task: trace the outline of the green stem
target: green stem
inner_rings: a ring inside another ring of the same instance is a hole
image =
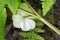
[[[38,14],[32,7],[26,0],[23,1],[30,7],[30,8],[33,12],[34,13],[38,16],[35,17],[37,18],[47,25],[47,26],[53,30],[60,35],[60,30],[58,29],[53,25],[43,18],[39,15]]]
[[[32,11],[34,13],[38,16],[41,16],[39,15],[38,14],[32,7],[26,0],[25,0],[24,1],[29,7]]]
[[[44,23],[50,28],[54,31],[59,35],[60,35],[60,33],[59,29],[58,29],[53,25],[46,20],[40,16],[37,16],[32,13],[20,8],[20,12],[21,11],[28,14],[29,15],[33,16],[40,20]]]
[[[58,29],[53,25],[44,19],[45,18],[39,17],[41,18],[37,18],[40,20],[44,23],[50,28],[54,31],[59,35],[60,35],[60,30]]]

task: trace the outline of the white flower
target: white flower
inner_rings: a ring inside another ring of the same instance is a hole
[[[35,27],[35,20],[34,22],[31,18],[30,20],[30,17],[25,17],[29,15],[26,15],[28,14],[21,12],[19,9],[17,14],[12,16],[13,23],[14,27],[19,28],[20,28],[24,31],[29,31],[30,29],[34,29]]]

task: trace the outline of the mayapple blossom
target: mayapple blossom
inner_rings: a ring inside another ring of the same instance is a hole
[[[30,29],[34,29],[35,27],[35,21],[28,16],[27,14],[22,12],[18,9],[17,12],[17,14],[13,14],[12,18],[13,22],[13,26],[17,28],[20,28],[24,31],[29,31]],[[27,16],[29,17],[26,17]]]

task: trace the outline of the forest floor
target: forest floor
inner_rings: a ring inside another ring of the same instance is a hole
[[[12,21],[11,14],[8,14],[9,18],[8,16],[7,21],[5,29],[5,36],[6,40],[24,40],[23,37],[22,37],[17,33],[21,31],[21,29],[18,29],[12,26]],[[54,17],[51,19],[55,19],[53,21],[55,22],[51,24],[53,24],[58,28],[60,29],[60,0],[57,0],[53,8],[53,12],[52,10],[53,14]],[[60,36],[52,31],[52,30],[45,25],[44,25],[43,29],[47,31],[41,34],[45,39],[46,40],[60,40]],[[37,10],[38,9],[43,9],[41,7],[41,3],[40,5],[39,0],[38,1],[36,0],[29,0],[30,4],[34,7],[33,8]],[[48,18],[49,21],[51,18]],[[11,13],[8,11],[7,9],[8,13]],[[47,15],[49,15],[48,13]],[[38,5],[37,6],[37,4],[38,4]]]

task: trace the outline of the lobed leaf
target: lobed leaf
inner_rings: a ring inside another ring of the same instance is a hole
[[[4,29],[6,21],[6,16],[7,18],[6,11],[4,8],[0,13],[0,40],[4,40]]]
[[[45,31],[39,28],[35,28],[34,30],[35,32],[39,32],[43,33]]]
[[[6,0],[6,3],[12,12],[14,14],[15,14],[18,7],[19,2],[17,1],[19,0]]]
[[[37,21],[36,24],[36,26],[42,27],[44,25],[41,21]]]
[[[30,37],[30,40],[44,40],[44,38],[39,35],[35,34],[37,33],[31,32],[20,32],[19,34],[25,38],[28,38],[24,40],[29,40]]]
[[[25,38],[30,36],[30,32],[21,32],[19,33],[22,37],[26,37]]]
[[[1,12],[5,5],[5,1],[4,0],[0,0],[0,12]]]
[[[55,2],[55,0],[41,0],[42,2],[43,14],[44,17],[47,13],[52,7]]]

